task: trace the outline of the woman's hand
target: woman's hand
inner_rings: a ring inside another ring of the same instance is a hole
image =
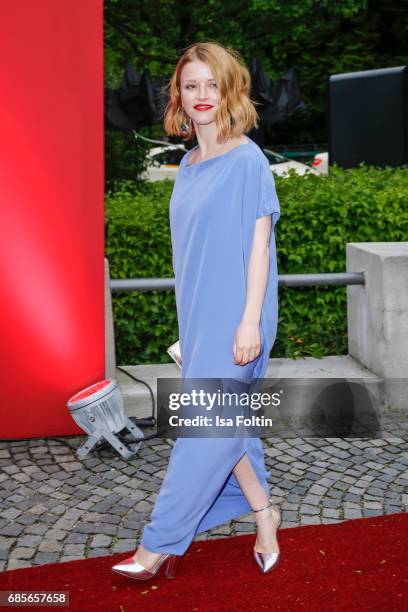
[[[235,363],[242,366],[255,359],[260,353],[260,337],[259,324],[252,323],[241,321],[241,322],[237,329],[233,344],[233,352],[235,359]]]

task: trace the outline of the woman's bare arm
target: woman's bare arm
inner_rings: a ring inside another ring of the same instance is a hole
[[[260,336],[259,327],[262,308],[267,286],[269,273],[269,246],[271,227],[271,215],[265,215],[256,220],[253,242],[248,269],[246,305],[234,340],[233,349],[236,364],[244,365],[258,356],[260,351]]]

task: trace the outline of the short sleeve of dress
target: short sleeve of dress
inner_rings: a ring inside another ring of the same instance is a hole
[[[272,227],[274,227],[280,216],[280,207],[275,185],[275,180],[267,159],[262,160],[260,166],[260,175],[259,179],[260,183],[259,195],[257,204],[256,219],[266,215],[272,214]]]

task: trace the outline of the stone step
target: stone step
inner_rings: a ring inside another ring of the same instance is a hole
[[[327,397],[328,389],[337,382],[333,380],[325,382],[325,379],[344,379],[330,390],[337,395],[334,404],[338,405],[338,395],[350,389],[354,400],[352,403],[356,412],[367,410],[372,414],[383,413],[385,406],[384,384],[382,379],[364,367],[349,355],[329,356],[321,358],[307,357],[299,359],[281,358],[270,358],[264,381],[264,390],[273,385],[274,392],[278,389],[277,383],[281,382],[285,393],[290,393],[286,397],[286,404],[282,396],[282,412],[289,416],[302,418],[312,410],[320,393],[319,398]],[[136,382],[116,368],[116,379],[123,394],[125,412],[129,417],[146,418],[152,414],[152,403],[148,388],[141,382]],[[174,363],[144,365],[121,366],[134,377],[147,383],[151,388],[157,402],[157,378],[180,378],[180,368]]]

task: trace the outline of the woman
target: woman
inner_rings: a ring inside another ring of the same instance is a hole
[[[195,135],[199,144],[182,158],[170,202],[170,219],[180,344],[182,359],[182,378],[224,378],[247,381],[263,377],[276,335],[278,306],[277,299],[277,271],[274,226],[281,213],[268,160],[257,145],[243,133],[258,126],[256,112],[250,97],[250,75],[237,52],[212,42],[191,45],[180,59],[170,83],[170,98],[165,114],[164,126],[167,133],[189,140]],[[114,566],[113,570],[133,578],[145,580],[155,575],[160,567],[164,567],[166,577],[174,577],[177,563],[197,534],[253,510],[255,514],[257,535],[253,551],[255,560],[263,573],[275,567],[280,555],[276,534],[280,521],[279,509],[271,504],[262,444],[258,437],[206,438],[178,438],[173,448],[167,471],[149,523],[145,526],[141,543],[133,556]]]

